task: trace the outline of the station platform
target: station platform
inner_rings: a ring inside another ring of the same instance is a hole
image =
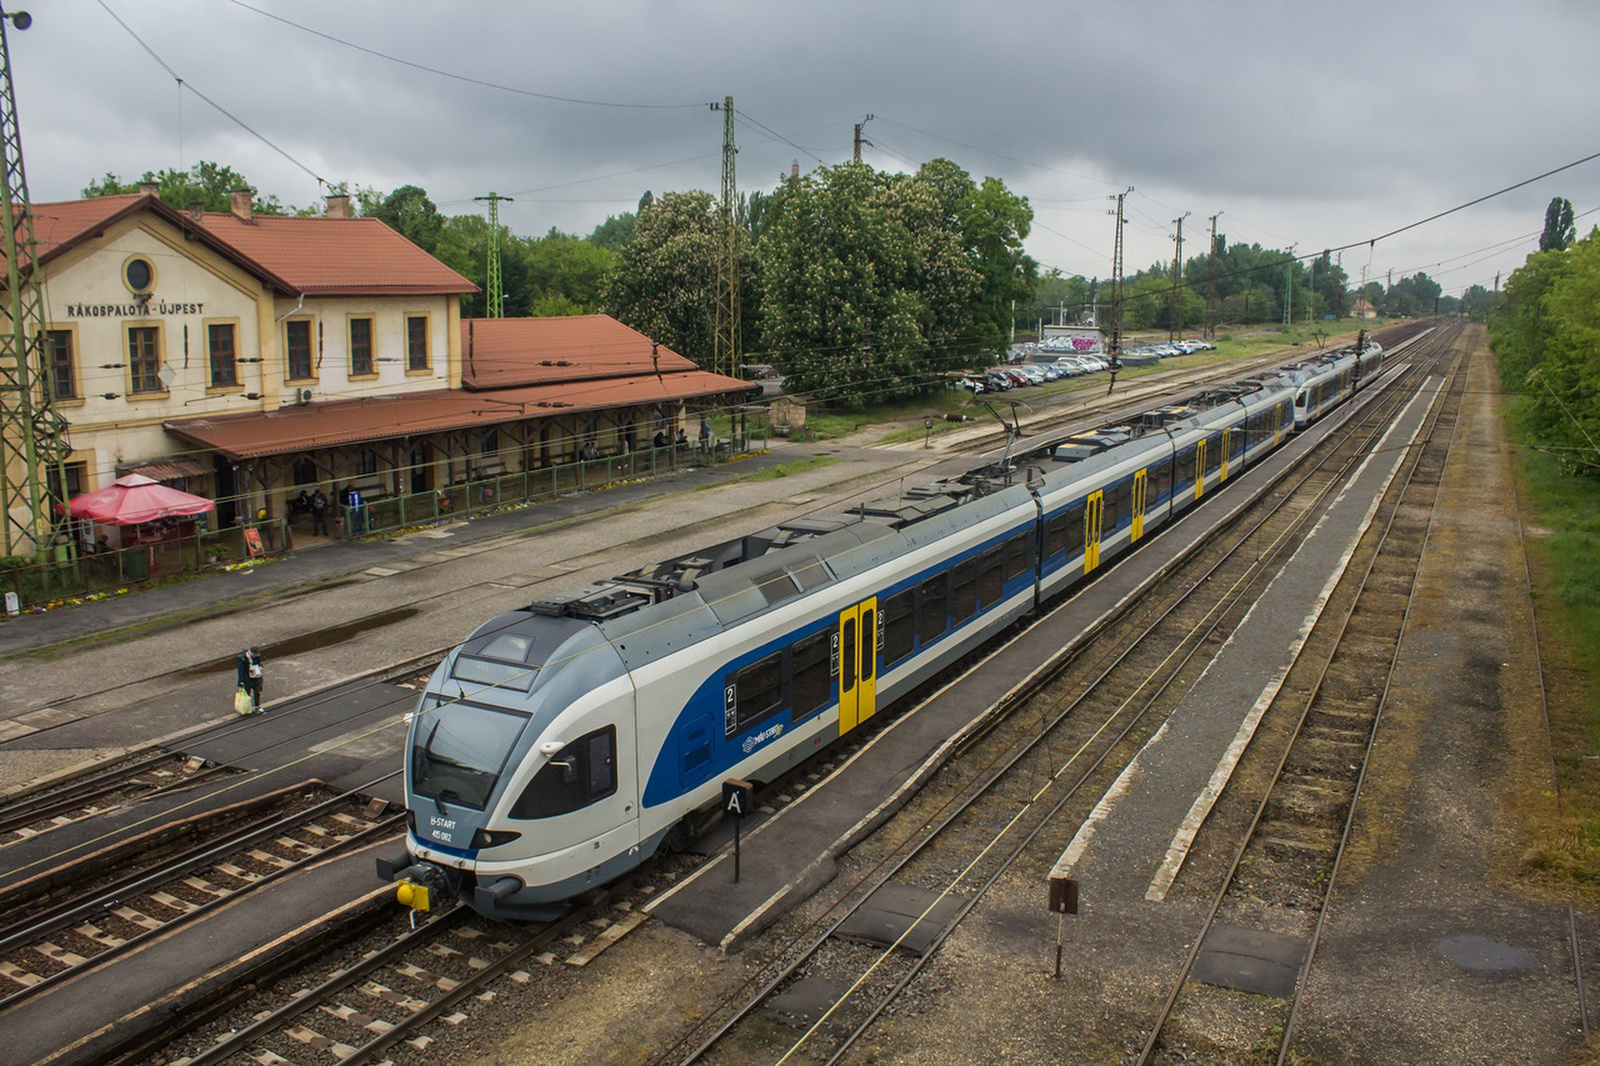
[[[723,854],[644,907],[660,920],[728,950],[768,926],[827,881],[838,857],[899,809],[969,733],[979,728],[989,715],[1001,712],[1039,677],[1089,639],[1126,604],[1206,542],[1213,532],[1270,490],[1294,461],[1355,413],[1378,391],[1369,390],[1232,482],[1210,503],[1192,510],[1046,614],[997,651],[891,722],[851,759],[773,817],[754,827],[741,841],[740,882],[732,883],[732,855]]]

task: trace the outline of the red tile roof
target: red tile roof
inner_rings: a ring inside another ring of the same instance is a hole
[[[664,346],[653,346],[649,338],[611,317],[598,315],[534,318],[467,319],[462,322],[463,386],[472,390],[532,384],[545,384],[627,374],[674,374],[696,369],[692,361]]]
[[[287,280],[299,292],[307,294],[414,295],[477,292],[476,286],[377,219],[273,216],[255,215],[247,222],[230,213],[206,213],[201,220],[203,227],[255,262]]]
[[[294,295],[428,295],[476,292],[477,287],[379,220],[255,215],[248,223],[229,213],[206,213],[198,223],[186,212],[175,210],[154,196],[135,194],[32,205],[39,262],[46,263],[65,250],[97,236],[111,224],[139,211],[155,213],[282,291]]]
[[[436,390],[394,396],[283,407],[275,412],[189,418],[165,422],[165,428],[176,435],[239,460],[467,428],[519,422],[529,419],[618,407],[638,406],[746,392],[750,384],[731,378],[695,370],[667,375],[629,376],[496,390],[492,393]]]
[[[37,203],[33,205],[33,219],[38,255],[44,261],[83,238],[101,229],[144,199],[142,195],[123,195],[56,203]],[[21,265],[25,268],[29,265],[25,259]]]

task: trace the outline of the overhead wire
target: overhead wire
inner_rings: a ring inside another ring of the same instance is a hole
[[[144,49],[176,82],[180,90],[186,89],[296,167],[308,174],[322,187],[331,187],[331,183],[294,156],[195,87],[192,82],[186,80],[164,59],[104,0],[96,1],[118,25]]]
[[[437,76],[498,91],[544,100],[577,105],[624,109],[655,110],[677,110],[706,107],[709,102],[701,101],[690,103],[653,103],[593,100],[525,89],[462,74],[410,60],[364,45],[289,19],[238,0],[228,0],[236,6],[303,32],[356,51],[390,62]]]

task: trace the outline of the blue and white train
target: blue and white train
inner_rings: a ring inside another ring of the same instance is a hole
[[[1383,357],[1369,344],[1208,390],[1111,425],[1075,434],[977,471],[839,513],[801,518],[490,620],[447,656],[432,675],[410,727],[404,777],[410,824],[405,854],[378,861],[379,877],[399,882],[400,901],[422,908],[454,895],[489,917],[544,918],[554,904],[617,877],[665,846],[678,846],[715,818],[724,779],[768,781],[861,724],[1049,599],[1061,594],[1192,507],[1373,378]]]

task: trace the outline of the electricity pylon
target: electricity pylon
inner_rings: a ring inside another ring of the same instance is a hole
[[[70,453],[66,424],[53,404],[53,388],[44,360],[42,283],[26,181],[5,21],[25,30],[32,21],[26,13],[0,13],[0,168],[0,225],[4,230],[7,329],[0,333],[0,514],[0,550],[6,555],[34,555],[41,563],[66,526],[65,508],[52,507],[50,472],[55,472],[56,492],[65,497],[64,461]]]
[[[738,268],[738,250],[737,189],[735,167],[736,154],[733,99],[729,95],[721,105],[711,104],[712,110],[722,110],[725,118],[724,127],[723,160],[719,225],[718,274],[716,300],[713,362],[713,372],[732,377],[740,377],[740,310]]]
[[[1112,290],[1110,314],[1111,335],[1110,342],[1110,351],[1113,357],[1113,366],[1117,366],[1122,349],[1123,301],[1123,242],[1124,202],[1126,195],[1135,190],[1129,186],[1126,191],[1112,197],[1116,202],[1116,223],[1112,275]]]
[[[501,196],[493,191],[485,196],[474,197],[474,201],[487,201],[489,205],[488,212],[488,222],[486,295],[487,317],[494,319],[503,318],[503,293],[500,248],[500,227],[498,221],[498,202],[514,202],[513,198]]]

